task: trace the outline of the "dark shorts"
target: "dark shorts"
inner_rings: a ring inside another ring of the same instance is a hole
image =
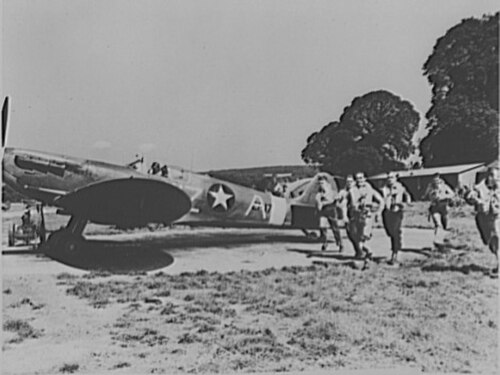
[[[489,245],[492,238],[494,237],[498,237],[499,235],[497,227],[498,217],[494,215],[483,213],[476,213],[476,224],[480,234],[482,241],[485,245]]]
[[[338,216],[338,209],[336,205],[334,204],[330,204],[325,206],[324,206],[320,212],[320,216],[327,217],[327,218],[336,219]]]
[[[448,211],[448,202],[446,201],[439,201],[441,202],[433,203],[432,203],[429,209],[430,214],[438,213],[442,215],[443,216],[447,215]]]

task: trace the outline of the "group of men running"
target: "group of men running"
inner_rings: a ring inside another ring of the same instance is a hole
[[[392,172],[388,173],[386,182],[379,193],[368,181],[364,173],[360,172],[346,177],[344,188],[338,192],[334,191],[326,175],[320,175],[318,192],[316,196],[317,207],[320,215],[320,235],[322,239],[322,251],[327,249],[327,228],[330,227],[340,252],[344,250],[339,226],[345,225],[347,236],[352,244],[355,252],[355,257],[361,259],[369,259],[372,255],[367,245],[372,235],[373,220],[376,216],[381,217],[385,231],[390,239],[392,255],[388,263],[393,264],[397,263],[398,252],[402,249],[402,223],[405,204],[411,203],[412,199],[410,194],[404,185],[399,181],[396,173]],[[488,169],[486,178],[477,185],[464,197],[467,202],[475,206],[476,212],[476,223],[483,243],[497,256],[500,228],[500,184],[498,167]],[[443,246],[445,234],[448,227],[448,206],[455,196],[453,189],[441,178],[439,174],[435,174],[423,197],[430,200],[429,215],[435,225],[434,242],[437,247]],[[494,270],[498,273],[498,259],[497,266]]]

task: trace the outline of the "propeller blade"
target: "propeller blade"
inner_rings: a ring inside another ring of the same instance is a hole
[[[2,109],[2,147],[4,147],[6,139],[6,133],[8,125],[9,113],[10,106],[9,105],[10,100],[8,96],[7,96],[4,101]]]

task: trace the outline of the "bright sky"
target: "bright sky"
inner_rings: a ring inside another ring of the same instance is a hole
[[[370,1],[258,0],[133,0],[2,0],[2,75],[1,94],[11,96],[11,118],[7,145],[120,163],[131,161],[136,153],[143,152],[148,161],[156,160],[197,170],[301,163],[300,154],[309,135],[340,116],[354,98],[375,90],[386,89],[413,103],[423,119],[430,105],[431,89],[422,73],[422,67],[438,38],[464,18],[494,13],[499,9],[497,0],[374,0]]]

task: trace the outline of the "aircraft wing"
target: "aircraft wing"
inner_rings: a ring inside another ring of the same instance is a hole
[[[59,197],[54,200],[54,205],[62,208],[65,213],[88,219],[93,222],[100,224],[113,224],[123,227],[143,226],[149,223],[155,222],[168,224],[176,220],[188,212],[191,207],[191,201],[188,195],[179,188],[169,183],[157,180],[140,178],[122,178],[99,182],[92,184]]]

